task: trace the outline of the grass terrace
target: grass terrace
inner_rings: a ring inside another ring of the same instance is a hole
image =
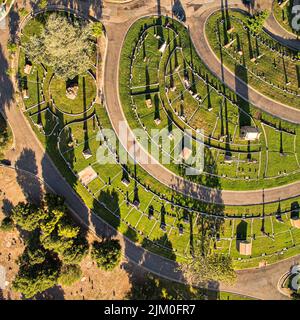
[[[300,104],[300,62],[298,52],[292,50],[279,44],[263,31],[257,34],[250,33],[245,24],[245,19],[247,19],[247,14],[243,12],[232,10],[228,10],[227,18],[225,18],[225,14],[220,11],[212,15],[209,19],[206,26],[206,34],[211,47],[218,57],[223,60],[223,63],[241,79],[248,84],[263,94],[277,101],[295,108],[299,108]]]
[[[122,52],[120,71],[120,97],[128,123],[133,128],[143,128],[148,135],[151,142],[159,148],[159,161],[164,157],[171,157],[171,164],[163,164],[177,174],[183,176],[188,163],[178,165],[173,151],[180,149],[180,144],[171,136],[174,129],[184,130],[188,129],[192,130],[193,146],[204,143],[205,164],[203,176],[184,176],[200,184],[227,189],[245,190],[272,187],[285,184],[299,179],[298,146],[299,126],[277,119],[257,109],[236,95],[213,76],[198,56],[190,40],[187,30],[178,22],[169,18],[157,18],[152,17],[141,19],[132,26],[128,32]],[[241,136],[241,129],[246,126],[255,128],[260,134],[259,138],[249,142]],[[160,144],[151,134],[153,129],[165,130],[170,139],[169,143]],[[202,132],[200,143],[196,136],[197,132]]]
[[[292,33],[297,34],[297,33],[292,27],[292,9],[294,0],[287,0],[283,1],[279,4],[279,0],[275,0],[273,4],[273,13],[276,19],[281,26],[289,32]]]
[[[24,96],[24,113],[31,124],[34,131],[57,167],[73,188],[83,200],[97,215],[133,241],[154,252],[173,260],[182,261],[190,254],[192,247],[202,231],[197,227],[201,223],[215,231],[210,242],[211,250],[233,255],[236,268],[256,267],[263,261],[272,262],[296,254],[300,243],[300,230],[293,227],[290,221],[291,215],[299,215],[300,198],[281,201],[276,203],[247,207],[227,206],[203,203],[185,196],[161,184],[131,160],[126,166],[119,163],[119,155],[102,129],[110,129],[111,125],[105,107],[96,103],[82,114],[73,114],[65,113],[50,99],[52,72],[47,66],[33,65],[26,82],[32,86],[29,93],[38,98],[29,102]],[[168,122],[170,118],[163,118],[172,110],[166,108],[167,97],[161,95],[164,88],[159,83],[159,89],[150,93],[153,109],[147,113],[142,107],[145,103],[144,96],[150,97],[148,92],[134,95],[146,126],[152,126],[151,113],[156,105],[161,115],[161,122],[174,126],[180,123]],[[276,151],[278,139],[285,143],[291,144],[295,136],[282,131],[282,128],[292,130],[286,123],[272,122],[270,129],[266,129],[266,135],[270,135],[270,147]],[[244,239],[251,241],[253,248],[251,256],[242,256],[237,249],[237,243]],[[146,21],[142,20],[134,24],[128,35],[130,42],[125,41],[125,48],[130,49],[137,33]],[[26,64],[21,50],[19,62],[20,90],[24,81],[22,72]],[[23,32],[40,32],[35,20],[30,20]],[[219,141],[220,146],[206,149],[222,158],[222,142]],[[157,30],[165,32],[164,37],[176,37],[176,33],[157,26]],[[214,88],[211,83],[213,80],[201,88],[199,78],[199,92],[207,87],[213,92]],[[64,85],[56,87],[62,92],[58,96],[65,99],[66,91]],[[160,71],[150,84],[157,88],[156,80],[162,81]],[[240,162],[240,173],[247,170],[248,162]],[[247,159],[246,155],[237,149],[233,149],[242,160]],[[255,177],[254,169],[259,170],[258,162],[253,163],[251,174]],[[64,105],[69,112],[73,107],[73,100]],[[104,164],[96,160],[100,158],[108,157],[109,163]],[[94,174],[93,179],[87,180],[86,171]],[[125,91],[129,87],[123,86],[122,99],[127,96]],[[124,66],[128,63],[123,58],[121,72],[125,72]],[[289,155],[294,150],[290,147],[283,150]],[[128,117],[131,125],[135,124],[135,117]],[[258,161],[259,155],[253,152],[251,156]],[[124,110],[128,116],[131,112],[124,104]],[[156,18],[149,18],[147,22],[157,22]],[[37,70],[41,72],[41,80],[37,79]],[[233,114],[231,118],[234,124],[237,116]],[[268,160],[261,160],[264,168]],[[267,130],[274,130],[278,137]],[[138,87],[146,78],[146,73],[144,80],[139,80]],[[179,119],[174,112],[171,116]],[[152,43],[147,48],[155,48]],[[249,148],[243,144],[239,148]],[[224,96],[220,103],[227,100]],[[133,96],[128,95],[129,102]],[[253,150],[258,147],[250,145]],[[177,24],[178,30],[183,27]],[[36,103],[41,100],[43,104]]]

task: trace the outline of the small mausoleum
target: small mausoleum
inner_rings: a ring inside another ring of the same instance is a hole
[[[261,134],[261,132],[259,132],[258,128],[257,128],[253,126],[242,126],[240,130],[240,137],[245,140],[250,141],[254,141],[259,139]]]
[[[252,243],[248,241],[240,241],[239,244],[239,251],[240,255],[250,256],[252,253]]]

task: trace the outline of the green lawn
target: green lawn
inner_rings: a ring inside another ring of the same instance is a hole
[[[120,95],[125,114],[129,124],[133,128],[143,128],[152,144],[159,144],[150,133],[155,129],[171,131],[175,129],[192,129],[192,134],[195,138],[197,129],[202,129],[205,146],[205,160],[204,174],[200,176],[185,176],[186,179],[210,186],[215,186],[219,185],[226,189],[246,190],[250,189],[265,188],[282,185],[300,178],[299,165],[297,160],[298,148],[296,143],[299,127],[290,123],[275,118],[258,110],[238,97],[210,74],[192,46],[187,32],[182,25],[174,21],[170,25],[170,18],[168,28],[164,26],[167,19],[160,21],[150,18],[144,18],[134,24],[128,32],[122,54],[120,73]],[[171,164],[162,163],[169,169],[179,175],[184,175],[184,170],[176,164],[176,157],[171,150],[177,150],[176,142],[167,140],[158,152],[157,161],[170,157]],[[240,128],[245,125],[256,126],[261,133],[260,140],[248,143],[240,137]],[[264,132],[265,124],[274,128],[275,136]],[[158,71],[151,75],[149,71],[153,64],[158,66]],[[161,44],[166,43],[165,51],[158,55]],[[158,90],[155,84],[155,93],[153,84],[159,80]],[[274,152],[282,148],[289,151]],[[231,163],[225,160],[230,154]],[[156,118],[160,118],[160,124],[155,123]],[[273,149],[268,148],[268,138]],[[132,61],[132,74],[130,77],[130,67]],[[277,134],[282,136],[282,140],[276,138]],[[287,161],[279,161],[283,156]],[[137,65],[139,72],[134,71]],[[140,89],[135,89],[138,83]],[[162,23],[163,27],[157,25]],[[184,169],[188,167],[185,163]]]
[[[78,77],[78,92],[76,97],[73,101],[66,96],[66,92],[67,86],[66,81],[58,78],[54,76],[50,84],[50,94],[55,103],[56,107],[64,113],[73,114],[81,114],[85,112],[90,109],[95,99],[96,95],[96,86],[94,78],[91,74],[87,73],[86,75]]]
[[[292,13],[291,15],[293,3],[294,0],[288,0],[284,1],[281,5],[278,4],[278,0],[273,1],[273,13],[276,19],[282,27],[288,31],[289,32],[297,34],[297,32],[293,29],[291,24],[292,18]]]
[[[160,183],[132,161],[125,167],[116,161],[116,156],[105,142],[99,140],[99,128],[111,129],[111,124],[104,107],[96,104],[83,115],[74,115],[63,114],[59,108],[50,103],[49,95],[45,94],[45,104],[31,108],[25,112],[35,132],[45,147],[55,164],[74,189],[91,209],[120,232],[152,251],[178,261],[184,260],[190,253],[190,248],[201,234],[197,224],[203,219],[200,213],[220,215],[220,219],[214,219],[216,228],[221,225],[218,239],[215,245],[215,250],[221,253],[233,255],[237,269],[252,266],[258,266],[263,253],[267,253],[270,261],[296,253],[295,246],[300,240],[298,230],[291,228],[288,212],[300,199],[285,200],[278,203],[246,207],[225,206],[205,203],[184,196]],[[150,128],[154,123],[155,112],[157,107],[161,117],[161,123],[168,125],[168,118],[162,116],[167,114],[162,102],[156,100],[161,91],[149,94],[134,95],[140,116],[145,126]],[[241,257],[236,250],[237,228],[244,214],[247,221],[247,239],[251,240],[254,234],[253,245],[253,256],[249,258]],[[97,178],[88,184],[86,188],[80,183],[76,174],[90,165],[97,174]],[[243,160],[239,165],[243,170],[224,168],[228,173],[243,176],[248,166],[243,150],[234,149],[233,154]],[[262,220],[249,218],[254,215],[261,216],[263,212],[266,216],[265,232],[274,234],[274,241],[260,231]],[[44,92],[48,92],[52,75],[49,69],[40,90]],[[290,134],[283,133],[283,142],[288,145],[285,152],[300,152],[291,147]],[[229,115],[232,122],[236,121],[237,115],[234,105],[228,104]],[[220,157],[221,148],[206,149],[208,156]],[[162,32],[165,38],[174,38],[173,32],[158,27],[156,32]],[[275,130],[276,134],[271,135],[269,144],[278,149],[277,137],[279,133]],[[277,212],[282,213],[283,222],[276,222],[274,217],[266,217]],[[109,163],[103,164],[97,162],[97,158],[100,154],[109,158]],[[145,95],[151,99],[153,106],[150,111],[145,104]],[[85,159],[82,152],[89,149],[92,157]],[[141,21],[132,27],[136,32],[140,27]],[[19,63],[21,72],[24,67],[24,57]],[[122,181],[126,175],[130,185],[125,185]],[[251,156],[258,161],[258,154],[253,151]],[[198,89],[205,91],[199,78]],[[218,99],[217,93],[212,93],[211,100]],[[61,86],[61,97],[65,96],[65,88]],[[288,123],[282,122],[281,127],[290,128]],[[131,124],[136,125],[135,119],[128,117]],[[288,249],[283,254],[277,255],[284,248]],[[33,70],[38,70],[42,66],[33,66]],[[130,111],[124,107],[124,112],[128,115]],[[134,201],[138,199],[139,205],[135,206]],[[253,163],[253,168],[257,169],[258,164]],[[268,117],[264,115],[266,120],[275,121]],[[256,175],[254,169],[249,174]],[[123,91],[123,97],[129,97]],[[182,235],[178,230],[182,227]],[[120,147],[120,152],[126,152]]]
[[[220,59],[222,54],[223,63],[227,66],[241,79],[262,93],[279,102],[295,107],[299,107],[299,87],[300,89],[299,74],[300,62],[297,56],[297,52],[280,45],[262,30],[257,36],[250,33],[244,26],[245,14],[240,12],[229,10],[229,16],[230,24],[234,29],[230,33],[226,31],[227,23],[221,23],[222,17],[222,13],[218,12],[211,16],[206,25],[206,34],[212,48]]]

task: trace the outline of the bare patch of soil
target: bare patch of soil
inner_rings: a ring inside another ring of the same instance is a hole
[[[122,265],[128,265],[126,261],[122,262],[121,266],[110,272],[106,272],[99,269],[89,256],[82,261],[81,266],[83,274],[82,280],[69,287],[56,287],[38,296],[39,299],[66,299],[70,300],[77,299],[94,299],[99,300],[124,299],[131,288],[130,279],[128,273],[128,268],[124,269]],[[18,271],[18,266],[16,261],[23,251],[25,247],[18,230],[15,229],[13,232],[8,232],[0,231],[0,265],[4,266],[6,270],[6,277],[7,285],[5,289],[0,292],[0,299],[20,299],[20,294],[12,291],[11,286],[13,280]],[[17,175],[14,170],[0,167],[0,222],[8,214],[12,206],[17,204],[18,202],[27,200],[22,190],[17,181]],[[98,238],[89,232],[87,237],[90,244]]]

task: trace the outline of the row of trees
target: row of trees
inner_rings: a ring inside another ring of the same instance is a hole
[[[20,203],[13,208],[11,217],[6,217],[2,222],[1,229],[7,231],[11,231],[14,222],[20,229],[21,234],[24,236],[26,247],[23,253],[18,259],[19,271],[13,282],[13,289],[23,294],[24,298],[31,298],[37,294],[46,290],[56,285],[71,285],[82,277],[82,272],[80,266],[81,261],[86,257],[89,251],[89,246],[83,230],[70,219],[67,214],[67,209],[64,203],[64,199],[52,194],[46,194],[42,205],[40,206],[30,203]],[[112,270],[120,263],[121,257],[121,247],[118,240],[105,239],[101,242],[94,242],[92,246],[91,256],[96,262],[98,267],[108,271]]]
[[[52,194],[46,194],[43,205],[39,206],[31,203],[19,203],[12,211],[12,219],[24,234],[26,247],[22,255],[18,261],[19,267],[19,271],[13,283],[13,289],[22,293],[25,298],[29,298],[58,284],[71,284],[79,279],[81,275],[79,264],[88,253],[89,246],[83,234],[82,230],[71,221],[66,214],[67,210],[63,199]]]

